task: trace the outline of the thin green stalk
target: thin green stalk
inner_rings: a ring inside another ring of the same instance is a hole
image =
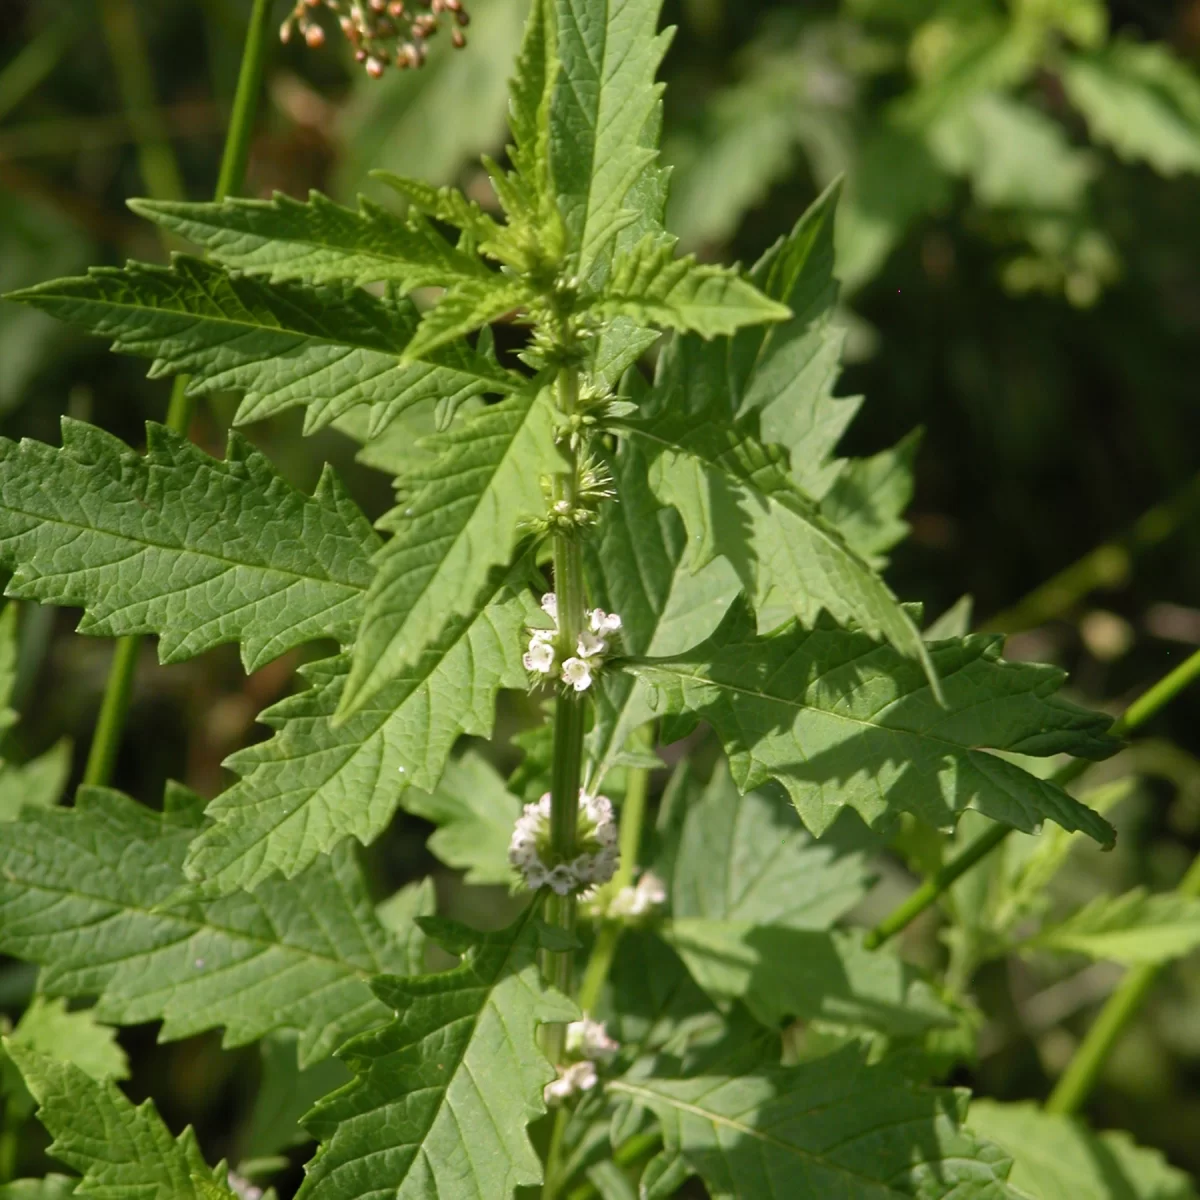
[[[864,940],[868,948],[876,948],[898,933],[935,902],[964,874],[1001,844],[1013,831],[1012,826],[994,825],[930,877],[868,933]],[[1200,675],[1200,651],[1196,651],[1184,662],[1156,683],[1130,705],[1111,727],[1113,736],[1121,736],[1138,728],[1164,707]],[[1064,765],[1049,778],[1063,786],[1079,777],[1090,765],[1087,760],[1077,759]]]
[[[2,1123],[0,1130],[0,1186],[12,1180],[16,1173],[20,1126],[16,1118],[14,1106],[9,1103],[0,1112]]]
[[[1140,1007],[1165,966],[1161,963],[1136,967],[1129,971],[1105,1003],[1048,1099],[1044,1108],[1049,1112],[1065,1115],[1075,1114],[1082,1108],[1095,1085],[1112,1049]],[[1200,856],[1197,856],[1177,889],[1178,894],[1193,898],[1200,897]]]
[[[158,199],[179,200],[185,196],[183,180],[167,127],[155,95],[152,66],[147,46],[130,0],[101,0],[100,13],[125,111],[136,140],[140,173],[152,196]]]
[[[1062,616],[1093,591],[1100,588],[1117,586],[1127,581],[1136,555],[1159,544],[1171,536],[1200,505],[1200,477],[1199,473],[1166,502],[1156,505],[1143,514],[1126,533],[1095,548],[1039,586],[1010,608],[996,615],[982,626],[983,631],[1015,632],[1035,627]]]
[[[575,857],[586,716],[585,693],[564,691],[556,704],[551,789],[550,841],[556,860],[568,861]],[[586,598],[581,544],[572,531],[555,533],[553,551],[560,656],[564,659],[573,655],[585,623]],[[569,996],[573,977],[573,953],[569,951],[543,951],[541,957],[543,977]],[[558,410],[566,417],[573,415],[578,405],[579,377],[575,367],[562,366],[555,385]],[[546,922],[569,932],[575,931],[577,903],[575,895],[551,896],[546,907]],[[567,471],[555,479],[555,501],[565,500],[573,511],[577,506],[579,482],[575,453],[567,450]],[[566,1026],[558,1022],[541,1027],[541,1046],[552,1063],[559,1063],[564,1057]],[[564,342],[569,341],[569,332],[563,331]]]
[[[26,44],[22,50],[0,72],[0,120],[7,116],[60,62],[64,54],[81,30],[80,13],[70,5],[63,8],[59,15]]]
[[[227,133],[214,198],[220,200],[241,189],[267,51],[272,0],[255,0],[244,49],[233,113]],[[140,637],[132,636],[118,640],[84,776],[85,784],[105,785],[110,779],[129,705]],[[187,434],[194,410],[194,399],[187,394],[187,377],[181,376],[175,378],[165,424],[175,433]],[[154,198],[171,198],[156,188],[155,180],[146,173],[144,178]]]
[[[636,871],[648,793],[649,771],[637,767],[629,771],[627,786],[621,810],[619,843],[620,857],[612,882],[614,894],[632,883]],[[597,932],[576,1000],[581,1011],[588,1015],[595,1009],[612,963],[624,927],[621,921],[604,921]],[[552,1200],[556,1194],[566,1128],[569,1121],[569,1111],[560,1108],[556,1113],[546,1165],[543,1200]],[[647,727],[637,732],[634,739],[640,748],[648,748],[649,740]]]

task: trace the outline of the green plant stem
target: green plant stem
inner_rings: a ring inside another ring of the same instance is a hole
[[[7,1105],[0,1113],[3,1123],[0,1133],[0,1186],[14,1179],[17,1165],[17,1155],[19,1148],[19,1128],[12,1107]]]
[[[1012,826],[994,825],[931,876],[866,935],[864,942],[869,949],[877,948],[898,933],[935,902],[964,874],[999,846],[1013,831]],[[1200,651],[1196,651],[1184,662],[1157,682],[1130,705],[1111,727],[1113,736],[1123,736],[1145,723],[1200,675]],[[1077,759],[1067,763],[1049,778],[1063,787],[1080,776],[1090,765],[1089,760]]]
[[[640,768],[630,769],[621,812],[620,837],[620,857],[612,882],[614,894],[632,883],[636,872],[648,792],[649,772]],[[581,1011],[587,1015],[595,1009],[613,960],[624,926],[620,920],[605,920],[598,929],[576,999]],[[569,1111],[560,1108],[556,1113],[546,1165],[543,1200],[551,1200],[556,1195],[566,1128],[569,1121]],[[636,732],[635,739],[639,748],[646,749],[652,741],[648,726]]]
[[[1200,473],[1167,501],[1146,511],[1126,533],[1095,548],[1039,586],[1010,608],[996,615],[981,626],[982,631],[1015,632],[1035,627],[1062,616],[1094,590],[1122,585],[1129,579],[1133,558],[1138,554],[1161,543],[1173,534],[1200,505]]]
[[[1142,1004],[1166,963],[1142,965],[1130,970],[1105,1003],[1048,1099],[1044,1108],[1049,1112],[1065,1115],[1075,1114],[1081,1109],[1095,1085],[1111,1050]],[[1177,890],[1178,894],[1192,898],[1200,897],[1200,855],[1192,864]]]
[[[0,73],[0,121],[28,96],[55,67],[80,31],[80,16],[78,10],[69,5],[63,8],[57,17],[28,42]]]
[[[550,842],[555,861],[568,861],[575,857],[586,716],[585,693],[563,690],[556,705],[551,788]],[[586,598],[581,544],[571,529],[554,534],[553,553],[560,661],[573,655],[585,621]],[[543,950],[541,957],[543,977],[566,994],[571,994],[574,952]],[[559,371],[555,387],[557,407],[566,418],[574,414],[578,405],[579,377],[576,368],[564,365]],[[574,895],[550,896],[545,909],[547,922],[573,934],[576,922],[577,900]],[[566,501],[572,511],[577,505],[579,482],[575,452],[567,450],[567,470],[555,479],[554,499]],[[541,1045],[552,1064],[563,1061],[566,1029],[560,1022],[542,1026]],[[564,328],[561,334],[564,344],[569,346],[570,333]]]
[[[265,64],[272,0],[255,0],[245,43],[233,113],[224,146],[214,198],[220,200],[241,189]],[[110,780],[131,697],[134,672],[141,640],[138,635],[118,639],[83,780],[85,784],[102,786]],[[187,377],[181,376],[175,378],[165,423],[173,432],[186,434],[190,426],[195,400],[187,394]],[[148,174],[143,160],[143,176],[152,195],[158,199],[172,198],[162,190],[163,182]],[[121,12],[126,6],[109,2],[104,7],[114,11],[120,27]],[[140,33],[133,24],[134,36],[141,47]],[[148,64],[144,83],[149,84]]]
[[[152,196],[158,199],[179,200],[185,196],[183,180],[163,115],[157,104],[149,52],[130,0],[101,0],[99,10],[124,107],[135,138],[141,176]]]

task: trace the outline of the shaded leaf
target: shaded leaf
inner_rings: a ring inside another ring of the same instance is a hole
[[[372,575],[371,556],[380,543],[363,514],[328,468],[311,497],[287,484],[269,461],[243,438],[232,434],[226,460],[213,460],[185,438],[149,423],[145,458],[95,426],[64,419],[61,450],[34,441],[0,442],[0,560],[14,570],[8,593],[46,603],[83,607],[79,631],[99,636],[158,633],[160,660],[174,663],[226,642],[239,642],[246,670],[253,670],[300,643],[321,638],[352,639]]]
[[[1039,779],[990,750],[1041,756],[1062,753],[1102,759],[1119,745],[1108,735],[1109,717],[1074,706],[1054,694],[1065,676],[1055,668],[1001,660],[1001,637],[982,635],[932,644],[930,651],[945,692],[945,708],[937,704],[919,665],[860,633],[836,628],[826,619],[809,631],[792,623],[767,636],[755,636],[752,616],[739,601],[710,640],[686,654],[629,666],[659,696],[662,711],[706,719],[722,738],[738,788],[749,791],[774,777],[786,788],[808,829],[820,836],[847,805],[855,809],[869,825],[887,828],[899,811],[910,811],[935,828],[949,828],[966,807],[1029,833],[1047,818],[1111,846],[1115,835],[1109,824],[1050,781]]]
[[[406,978],[379,977],[373,985],[380,1000],[397,1014],[389,1026],[354,1039],[339,1053],[356,1077],[348,1086],[319,1103],[305,1122],[322,1143],[308,1170],[297,1200],[347,1200],[385,1192],[398,1200],[439,1194],[467,1200],[506,1200],[521,1186],[541,1183],[542,1169],[525,1127],[545,1111],[541,1090],[555,1075],[534,1039],[538,1022],[573,1019],[576,1006],[543,984],[537,964],[537,936],[532,907],[507,929],[483,934],[448,921],[426,922],[426,928],[448,951],[462,957],[458,966],[440,974]]]

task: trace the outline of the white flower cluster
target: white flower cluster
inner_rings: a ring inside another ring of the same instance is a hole
[[[557,603],[556,593],[551,592],[543,596],[541,603],[543,609],[555,623],[552,629],[532,629],[527,653],[523,657],[524,665],[529,672],[552,677],[556,675],[578,692],[584,691],[591,685],[594,676],[609,648],[609,639],[620,631],[622,623],[619,615],[606,613],[600,609],[592,609],[588,615],[589,628],[580,633],[575,647],[576,653],[559,664],[556,644],[559,638]]]
[[[534,890],[546,885],[561,896],[610,880],[618,862],[617,829],[610,799],[602,795],[591,796],[580,789],[576,844],[578,852],[569,862],[552,862],[549,827],[551,811],[551,794],[546,792],[537,803],[526,805],[515,826],[509,849],[509,861],[523,876],[528,887]]]
[[[626,886],[619,891],[607,905],[606,916],[612,919],[633,919],[643,916],[660,907],[665,903],[667,896],[665,885],[661,879],[652,872],[644,872],[635,886]]]
[[[593,1020],[585,1015],[582,1020],[567,1025],[566,1048],[568,1053],[577,1057],[577,1061],[557,1067],[558,1078],[544,1087],[544,1099],[548,1106],[559,1103],[579,1093],[591,1090],[598,1082],[595,1060],[608,1061],[620,1050],[619,1043],[609,1037],[604,1024]]]

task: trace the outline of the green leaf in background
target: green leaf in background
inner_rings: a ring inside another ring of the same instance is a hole
[[[821,504],[823,514],[837,527],[853,550],[878,571],[885,567],[887,552],[908,536],[909,526],[902,516],[912,499],[914,488],[914,465],[921,438],[920,431],[914,431],[894,447],[867,458],[845,460],[843,470]]]
[[[1020,943],[1019,949],[1076,953],[1129,965],[1160,963],[1186,954],[1200,945],[1200,899],[1175,893],[1149,894],[1143,889],[1136,889],[1117,896],[1099,896],[1069,916],[1044,926],[1038,933]]]
[[[953,1016],[918,970],[885,952],[865,951],[859,933],[821,931],[741,920],[694,918],[676,918],[664,923],[659,934],[679,954],[697,983],[717,1002],[742,1001],[761,1024],[777,1030],[787,1021],[797,1019],[904,1036],[953,1025]]]
[[[28,1048],[61,1061],[73,1063],[94,1079],[128,1079],[129,1065],[125,1052],[116,1040],[116,1029],[97,1020],[94,1008],[68,1011],[65,998],[35,995],[6,1041],[8,1045]],[[8,1067],[0,1052],[0,1079]]]
[[[64,738],[43,754],[25,763],[16,764],[0,757],[0,823],[16,819],[23,806],[50,807],[57,803],[67,783],[71,765],[71,743]],[[19,605],[9,602],[0,613],[0,738],[17,722],[18,714],[9,706],[17,682]]]
[[[915,625],[885,583],[857,553],[813,501],[790,480],[785,452],[760,442],[749,419],[728,425],[700,414],[666,412],[628,430],[653,460],[651,482],[658,497],[678,509],[688,530],[692,552],[689,565],[698,569],[719,553],[730,561],[751,598],[764,632],[794,613],[806,626],[814,624],[823,608],[843,624],[856,623],[872,636],[884,638],[923,666],[934,689],[939,686],[926,648]]]
[[[508,849],[515,822],[521,814],[522,802],[507,789],[503,778],[485,757],[469,751],[461,758],[448,763],[437,788],[431,794],[411,788],[402,793],[401,803],[406,811],[430,821],[438,827],[426,842],[429,850],[448,866],[465,871],[465,882],[471,884],[511,884],[515,877],[508,859]]]
[[[161,1019],[163,1039],[176,1039],[224,1025],[226,1045],[241,1045],[279,1028],[297,1031],[302,1064],[324,1057],[348,1036],[387,1018],[387,1013],[365,981],[381,971],[404,971],[408,962],[403,940],[386,932],[373,913],[354,854],[348,845],[293,884],[270,883],[253,895],[176,905],[187,847],[202,826],[201,801],[180,788],[170,788],[161,814],[139,805],[116,792],[83,788],[73,809],[29,810],[0,838],[0,950],[43,966],[42,984],[49,995],[98,996],[95,1018],[125,1025]]]
[[[1022,1197],[1037,1200],[1197,1200],[1196,1184],[1183,1172],[1171,1167],[1158,1151],[1137,1146],[1127,1134],[1116,1132],[1092,1133],[1078,1120],[1043,1112],[1033,1104],[1004,1104],[977,1098],[970,1105],[968,1124],[973,1131],[995,1142],[1014,1158],[1010,1182]]]
[[[232,434],[225,461],[211,458],[186,439],[156,424],[147,425],[147,453],[144,457],[97,427],[64,419],[61,450],[30,440],[0,443],[0,560],[14,571],[8,594],[43,602],[84,608],[79,631],[98,636],[158,633],[161,661],[178,662],[225,642],[239,642],[245,668],[251,672],[295,645],[321,638],[352,640],[372,573],[371,557],[380,543],[363,514],[328,468],[312,497],[292,487],[247,440]]]
[[[113,1082],[98,1082],[72,1063],[60,1062],[10,1041],[6,1045],[39,1105],[38,1117],[55,1139],[48,1152],[83,1175],[76,1194],[115,1200],[190,1200],[237,1199],[227,1183],[225,1165],[207,1167],[190,1126],[175,1140],[149,1100],[136,1108]]]
[[[664,656],[686,650],[711,634],[739,590],[738,580],[726,561],[718,558],[694,573],[687,567],[687,538],[678,514],[660,504],[648,485],[648,460],[634,440],[622,439],[609,463],[617,496],[615,502],[602,506],[595,536],[583,545],[591,599],[605,610],[622,616],[621,649],[633,655]],[[605,672],[596,693],[596,720],[588,742],[592,763],[589,785],[599,789],[610,770],[619,763],[631,732],[654,717],[645,693],[626,672]]]
[[[694,257],[675,258],[675,239],[648,235],[628,252],[619,255],[601,292],[586,301],[588,313],[607,318],[626,316],[641,324],[697,333],[705,338],[731,334],[746,325],[786,320],[791,310],[763,295],[734,269],[697,263]]]
[[[239,424],[259,420],[298,405],[305,405],[305,430],[312,433],[354,405],[367,404],[378,412],[377,429],[409,405],[436,400],[451,407],[476,394],[511,391],[520,381],[464,343],[444,350],[428,361],[411,361],[410,345],[420,318],[412,302],[390,291],[379,297],[348,285],[274,284],[186,256],[176,256],[170,268],[133,263],[123,269],[95,268],[86,276],[55,281],[9,295],[112,341],[113,351],[153,358],[151,376],[187,374],[191,393],[233,390],[246,393],[237,415]]]
[[[860,633],[837,628],[825,618],[811,631],[792,623],[764,637],[755,635],[753,615],[738,601],[711,639],[686,654],[632,665],[630,669],[659,694],[660,711],[706,719],[722,738],[738,788],[751,791],[773,777],[785,786],[807,828],[819,837],[847,805],[873,827],[889,827],[899,811],[910,811],[935,828],[949,828],[967,807],[1029,833],[1048,818],[1110,846],[1116,835],[1109,824],[1050,781],[1038,779],[990,750],[1042,756],[1060,753],[1103,759],[1119,745],[1107,734],[1110,718],[1072,705],[1054,694],[1065,678],[1057,668],[1001,660],[1001,637],[982,635],[936,643],[929,647],[945,693],[945,707],[938,705],[918,664]]]
[[[962,1128],[967,1094],[910,1085],[887,1066],[867,1066],[855,1047],[787,1069],[774,1065],[764,1045],[733,1037],[731,1047],[719,1046],[686,1065],[682,1077],[664,1061],[641,1060],[625,1077],[609,1082],[609,1093],[630,1097],[653,1110],[661,1122],[667,1159],[682,1158],[688,1170],[700,1176],[713,1200],[745,1200],[749,1197],[866,1200],[908,1196],[928,1200],[1003,1200],[1014,1195],[1004,1185],[1011,1159]]]
[[[395,534],[376,557],[376,568],[354,650],[352,667],[341,702],[343,715],[353,713],[385,684],[416,666],[455,619],[474,619],[489,598],[488,575],[496,567],[507,566],[527,525],[547,511],[541,477],[553,473],[563,463],[554,438],[553,410],[548,391],[531,386],[516,396],[484,409],[436,440],[438,456],[418,490],[379,523]]]
[[[462,961],[452,970],[420,977],[376,979],[374,986],[381,1001],[397,1014],[391,1024],[352,1041],[339,1053],[356,1077],[350,1085],[319,1103],[305,1122],[322,1144],[309,1166],[297,1200],[352,1200],[384,1192],[397,1200],[438,1195],[464,1200],[509,1200],[518,1186],[540,1184],[543,1170],[525,1128],[545,1111],[541,1090],[555,1075],[535,1041],[538,1022],[571,1020],[578,1014],[574,1004],[542,983],[536,959],[538,943],[532,907],[507,929],[484,934],[449,921],[426,922],[426,931]]]
[[[639,218],[637,188],[648,182],[652,191],[663,191],[662,180],[645,180],[646,174],[663,175],[655,165],[657,135],[662,87],[654,78],[671,37],[668,32],[656,33],[661,0],[612,0],[599,9],[589,0],[548,0],[555,5],[557,50],[560,67],[555,83],[550,116],[551,171],[568,235],[568,249],[577,256],[579,276],[604,278],[617,234]]]
[[[669,861],[656,863],[655,869],[666,879],[672,914],[677,918],[698,918],[784,926],[798,929],[825,930],[864,897],[873,882],[864,853],[872,840],[858,827],[843,823],[818,842],[806,832],[782,792],[772,787],[739,794],[724,764],[718,764],[709,783],[699,795],[688,799],[679,833],[670,848]]]
[[[57,1174],[38,1179],[24,1179],[5,1184],[0,1184],[0,1200],[66,1200],[76,1194],[75,1188],[78,1180]]]
[[[228,199],[215,204],[132,199],[130,208],[180,237],[203,247],[213,259],[251,274],[265,274],[270,280],[346,281],[360,285],[375,282],[390,282],[405,291],[428,286],[444,286],[456,277],[487,277],[488,270],[478,259],[454,247],[426,219],[411,216],[406,220],[361,198],[358,211],[340,206],[314,190],[306,203],[276,192],[272,200]]]
[[[1193,69],[1160,44],[1140,44],[1130,41],[1117,41],[1090,54],[1070,56],[1064,64],[1061,77],[1068,99],[1083,115],[1093,138],[1109,145],[1125,160],[1146,162],[1163,175],[1200,171],[1200,84]]]
[[[226,761],[241,779],[209,804],[208,814],[216,823],[198,836],[189,851],[187,874],[218,893],[253,888],[277,871],[291,878],[349,836],[368,844],[387,827],[405,787],[435,789],[456,740],[464,733],[487,738],[491,733],[498,689],[525,687],[527,676],[521,661],[523,623],[537,610],[531,597],[501,585],[485,608],[470,621],[452,622],[441,639],[421,656],[417,663],[344,721],[334,721],[350,666],[348,655],[324,660],[300,669],[309,687],[260,714],[260,721],[278,731],[272,739],[243,749]]]

